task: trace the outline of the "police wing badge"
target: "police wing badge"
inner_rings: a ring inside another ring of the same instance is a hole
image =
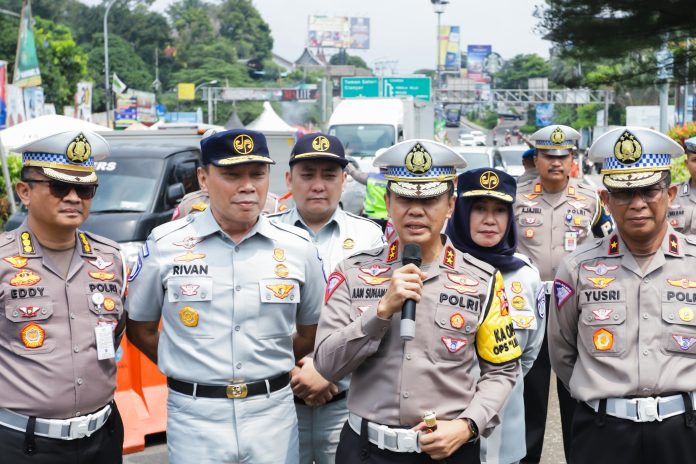
[[[408,171],[415,174],[427,172],[432,166],[432,157],[426,149],[418,142],[407,154],[405,160],[405,164]]]
[[[67,148],[66,154],[69,160],[75,163],[80,164],[86,162],[89,158],[91,154],[91,146],[89,142],[85,136],[81,132],[76,138],[71,141]]]
[[[630,131],[626,130],[619,138],[614,147],[614,155],[617,160],[623,164],[633,164],[640,160],[643,153],[642,146],[635,136]]]

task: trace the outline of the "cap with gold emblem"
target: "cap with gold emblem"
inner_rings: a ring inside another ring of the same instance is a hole
[[[603,184],[609,188],[638,188],[657,184],[663,177],[663,173],[671,170],[671,160],[684,154],[683,148],[676,142],[662,133],[642,127],[620,127],[607,132],[598,138],[591,146],[588,153],[589,159],[594,162],[602,162]]]
[[[576,147],[576,142],[580,139],[581,135],[574,129],[568,126],[562,125],[550,125],[538,130],[530,137],[534,144],[534,148],[545,151],[541,152],[546,155],[559,156],[565,156],[571,153],[569,152]]]
[[[385,177],[388,181],[388,189],[400,196],[415,198],[426,198],[438,196],[446,192],[457,174],[456,169],[466,167],[467,163],[460,155],[447,146],[430,140],[414,139],[401,142],[388,148],[376,157],[373,164],[377,167],[386,167]]]
[[[298,161],[307,160],[316,160],[321,159],[334,161],[344,167],[348,164],[348,159],[346,161],[344,148],[342,143],[337,137],[317,132],[304,135],[298,139],[291,152],[289,163],[291,165]]]
[[[686,153],[689,154],[696,154],[696,137],[692,137],[692,138],[687,139],[684,141]]]
[[[210,134],[201,140],[201,156],[203,165],[212,164],[219,167],[232,166],[241,164],[257,162],[271,164],[276,164],[270,157],[265,136],[261,132],[243,129],[234,129]]]
[[[109,146],[105,139],[96,133],[87,131],[67,131],[51,135],[29,143],[14,150],[22,155],[23,166],[41,168],[42,173],[49,178],[68,183],[83,184],[96,184],[98,180],[95,170],[94,159],[105,159],[109,154]]]
[[[463,197],[490,197],[508,203],[513,203],[516,195],[516,182],[514,178],[503,171],[489,168],[480,168],[467,171],[461,174],[458,179],[457,190],[458,196]]]

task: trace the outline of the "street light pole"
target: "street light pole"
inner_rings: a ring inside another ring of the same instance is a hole
[[[450,0],[431,0],[432,5],[437,17],[436,49],[436,66],[435,71],[436,81],[435,85],[436,95],[437,97],[441,84],[441,77],[440,54],[440,44],[441,16]]]
[[[111,128],[111,102],[110,81],[109,62],[108,39],[108,15],[111,8],[117,0],[111,0],[107,5],[103,22],[104,44],[105,79],[105,96],[107,120],[107,126]]]
[[[202,83],[195,87],[194,93],[199,89],[204,88],[202,87],[207,87],[207,95],[208,117],[208,124],[213,124],[213,117],[212,112],[213,114],[212,104],[213,106],[212,97],[212,90],[209,86],[218,84],[218,80],[214,80]]]

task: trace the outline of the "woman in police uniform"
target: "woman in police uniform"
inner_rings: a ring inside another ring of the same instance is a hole
[[[524,386],[523,377],[533,365],[541,347],[544,334],[545,299],[544,290],[538,271],[526,256],[515,252],[517,245],[517,236],[512,207],[516,192],[516,180],[504,172],[487,168],[468,171],[459,176],[455,209],[446,229],[446,233],[456,248],[492,265],[502,273],[510,306],[510,312],[517,338],[523,353],[521,359],[522,371],[519,375],[512,393],[500,415],[501,424],[481,443],[481,462],[508,464],[518,462],[526,455],[523,390]]]

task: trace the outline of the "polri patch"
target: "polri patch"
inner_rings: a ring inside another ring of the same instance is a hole
[[[560,310],[562,306],[568,299],[574,295],[575,291],[570,285],[559,279],[554,279],[554,295],[556,303],[557,309]]]

